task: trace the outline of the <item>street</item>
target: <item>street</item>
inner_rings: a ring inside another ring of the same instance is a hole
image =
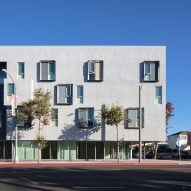
[[[15,190],[24,191],[43,191],[66,190],[79,190],[77,191],[86,190],[95,190],[102,191],[100,190],[109,191],[117,190],[138,191],[150,191],[169,190],[178,191],[176,190],[191,191],[191,165],[169,166],[113,166],[115,165],[107,166],[100,166],[86,166],[64,167],[34,167],[30,168],[20,167],[0,167],[0,190],[5,191],[11,191]]]

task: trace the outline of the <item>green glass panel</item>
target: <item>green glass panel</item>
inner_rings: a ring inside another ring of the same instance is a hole
[[[70,160],[76,160],[76,142],[69,142],[69,156]]]
[[[32,160],[33,158],[32,154],[34,153],[32,151],[33,149],[31,144],[26,144],[25,151],[25,159],[28,160]]]
[[[48,80],[55,80],[55,63],[54,62],[50,62],[49,65],[49,69],[50,79]]]
[[[9,83],[8,85],[7,94],[8,96],[12,96],[14,93],[14,84],[13,83]]]
[[[38,151],[37,144],[33,141],[19,141],[18,148],[18,156],[19,160],[37,160],[38,158]]]
[[[62,141],[64,142],[59,142],[58,145],[58,154],[57,158],[61,160],[69,160],[68,143],[67,141]]]
[[[24,76],[24,63],[18,63],[18,74],[23,80]]]
[[[81,85],[77,86],[77,97],[83,97],[83,87],[84,86]]]
[[[24,160],[24,146],[23,141],[19,141],[18,144],[18,149],[17,150],[18,154],[17,152],[18,156],[19,161],[20,160]]]

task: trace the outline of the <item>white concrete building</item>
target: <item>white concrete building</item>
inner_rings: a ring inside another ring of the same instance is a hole
[[[180,150],[185,151],[190,151],[191,136],[191,132],[185,131],[182,131],[178,132],[168,136],[168,144],[171,149],[179,149],[180,146]]]
[[[57,112],[57,120],[53,122],[48,126],[43,128],[43,134],[48,141],[48,145],[42,152],[42,159],[74,160],[85,159],[116,159],[117,141],[115,127],[106,126],[101,123],[100,111],[102,104],[110,105],[117,104],[124,107],[124,113],[127,113],[132,122],[127,125],[119,124],[119,140],[124,140],[120,146],[120,159],[130,159],[130,155],[131,145],[137,143],[139,138],[139,87],[141,84],[141,101],[143,125],[141,136],[143,142],[156,142],[166,141],[165,111],[166,97],[166,47],[162,46],[2,46],[0,49],[0,88],[1,92],[0,103],[0,129],[1,137],[0,148],[3,152],[1,158],[7,158],[14,157],[15,124],[11,112],[11,101],[15,86],[16,90],[17,105],[22,102],[32,98],[34,90],[40,87],[46,90],[50,90],[52,98],[51,102],[52,108]],[[19,130],[19,143],[18,152],[19,160],[37,160],[37,145],[35,141],[37,133],[37,126],[32,128],[23,128]],[[6,69],[9,74],[7,76],[2,69]]]

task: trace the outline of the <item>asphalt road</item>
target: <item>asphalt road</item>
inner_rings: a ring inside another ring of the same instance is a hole
[[[180,166],[94,166],[72,167],[53,167],[49,168],[45,167],[28,168],[20,167],[0,167],[0,191],[49,191],[66,190],[70,191],[75,190],[80,191],[84,190],[101,191],[118,191],[116,190],[123,191],[123,190],[130,191],[166,191],[164,190],[173,191],[191,191],[191,166],[187,165]]]

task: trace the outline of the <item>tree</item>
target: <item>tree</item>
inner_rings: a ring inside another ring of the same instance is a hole
[[[117,158],[119,163],[119,145],[118,130],[118,126],[120,122],[124,120],[123,108],[122,107],[117,105],[113,105],[110,107],[105,106],[105,104],[103,104],[101,110],[101,114],[103,119],[107,125],[114,126],[116,127],[117,137]]]
[[[48,125],[50,120],[52,116],[52,111],[50,103],[50,97],[51,99],[50,93],[49,91],[45,91],[41,88],[34,90],[34,94],[33,99],[29,99],[28,101],[24,102],[21,103],[18,118],[19,121],[23,120],[24,121],[30,121],[31,127],[33,127],[32,121],[36,119],[37,121],[38,119],[38,131],[36,139],[38,144],[38,160],[40,163],[41,157],[41,150],[45,147],[47,142],[45,138],[41,133],[41,131],[45,125]]]
[[[167,102],[166,105],[166,131],[167,133],[169,123],[169,119],[173,116],[174,116],[174,107],[172,103],[171,102]],[[158,143],[155,143],[155,146],[154,159],[158,158],[157,157]]]
[[[174,116],[174,107],[172,103],[171,102],[167,102],[166,105],[166,124],[168,127],[170,117]]]

